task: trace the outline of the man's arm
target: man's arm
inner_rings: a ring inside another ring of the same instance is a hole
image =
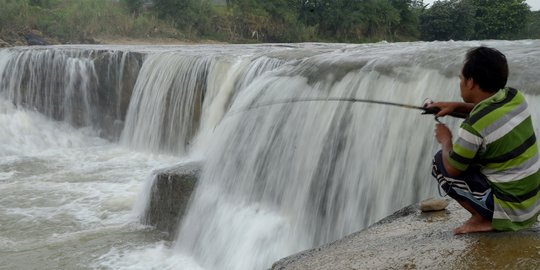
[[[474,103],[456,102],[436,102],[428,105],[430,106],[428,107],[436,107],[440,109],[436,116],[441,117],[449,114],[453,112],[467,113],[467,114],[471,112],[475,105]]]
[[[450,165],[448,160],[450,151],[453,149],[452,136],[451,132],[445,124],[437,123],[435,130],[435,136],[437,140],[441,145],[442,149],[442,154],[443,164],[445,169],[449,176],[454,177],[460,174],[462,172]]]

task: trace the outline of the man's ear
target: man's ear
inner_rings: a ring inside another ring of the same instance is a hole
[[[476,84],[477,85],[473,78],[468,78],[470,79],[466,79],[465,84],[467,89],[471,90],[471,89],[475,88]]]

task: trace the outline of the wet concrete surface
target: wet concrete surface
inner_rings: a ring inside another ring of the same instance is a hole
[[[332,243],[287,257],[275,263],[271,269],[411,269],[534,269],[540,269],[540,224],[536,223],[533,227],[527,230],[516,232],[501,232],[475,233],[463,235],[453,235],[452,230],[468,219],[470,215],[455,202],[451,201],[446,210],[433,212],[421,212],[418,205],[413,205],[403,209],[362,231],[352,234]]]

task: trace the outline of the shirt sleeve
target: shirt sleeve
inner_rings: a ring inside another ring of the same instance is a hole
[[[450,165],[460,171],[465,171],[473,162],[474,158],[481,147],[483,142],[483,138],[473,129],[469,126],[462,124],[458,132],[458,136],[457,140],[453,143],[453,149],[450,151],[448,160]]]

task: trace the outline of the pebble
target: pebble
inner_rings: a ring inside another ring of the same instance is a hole
[[[420,209],[422,212],[439,211],[444,210],[448,205],[449,204],[447,200],[443,199],[429,199],[422,201],[420,204]]]

